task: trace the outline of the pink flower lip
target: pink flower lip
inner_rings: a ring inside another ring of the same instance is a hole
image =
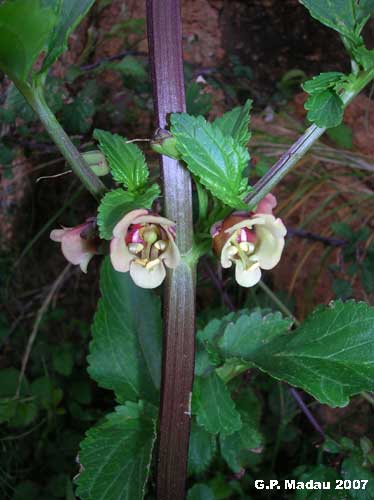
[[[71,228],[66,227],[62,229],[51,230],[50,237],[53,241],[61,243],[61,250],[65,258],[71,263],[75,265],[79,265],[82,271],[86,274],[88,264],[94,255],[98,253],[97,248],[96,223],[96,219],[90,218],[83,223],[75,227]]]

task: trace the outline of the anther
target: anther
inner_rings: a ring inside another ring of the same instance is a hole
[[[145,267],[149,270],[150,269],[151,269],[157,265],[161,262],[158,258],[148,262]]]
[[[161,240],[158,240],[154,245],[155,248],[161,251],[163,251],[165,250],[167,245],[165,241]]]
[[[140,253],[143,249],[144,247],[145,246],[140,243],[130,243],[128,246],[129,251],[134,254]]]

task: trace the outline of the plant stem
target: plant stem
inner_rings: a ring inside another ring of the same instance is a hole
[[[280,181],[298,162],[308,151],[318,139],[322,136],[326,129],[313,124],[305,132],[273,166],[269,170],[255,185],[253,191],[246,197],[244,201],[249,204],[249,209],[254,208],[264,196],[272,190]],[[345,106],[349,104],[374,77],[374,69],[360,75],[354,83],[351,90],[347,91],[340,96]]]
[[[320,435],[324,438],[326,437],[324,430],[322,428],[308,408],[298,391],[294,388],[290,388],[289,390],[291,394],[292,395],[311,424]]]
[[[42,85],[37,83],[32,86],[18,82],[14,82],[27,101],[36,113],[46,129],[51,138],[55,143],[75,174],[79,177],[83,184],[98,201],[106,191],[106,187],[98,177],[93,173],[76,147],[59,123],[46,102],[43,94]]]
[[[191,409],[190,411],[194,364],[195,310],[195,262],[188,259],[182,259],[181,264],[168,274],[165,290],[163,364],[160,409],[160,421],[157,468],[157,499],[162,500],[182,500],[185,496],[185,488],[187,468]],[[182,51],[181,9],[180,0],[147,0],[147,16],[149,45],[156,119],[156,125],[161,128],[166,128],[168,113],[185,111],[185,104]],[[193,250],[192,198],[191,179],[187,170],[176,160],[162,156],[161,161],[164,187],[165,215],[176,222],[177,233],[176,241],[183,258]]]

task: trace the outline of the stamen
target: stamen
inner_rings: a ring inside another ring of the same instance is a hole
[[[135,260],[135,264],[136,263],[144,267],[146,267],[146,266],[148,262],[148,260],[146,259],[139,259],[139,258]]]
[[[234,246],[230,246],[227,250],[227,254],[229,258],[235,256],[238,252],[238,248],[237,248]]]
[[[154,245],[155,248],[161,251],[164,251],[166,249],[167,245],[167,243],[166,242],[162,240],[158,240]]]
[[[143,244],[139,243],[130,243],[128,246],[129,251],[134,254],[140,253],[143,250],[144,246]]]
[[[241,242],[239,245],[239,246],[245,253],[249,253],[253,251],[254,249],[254,245],[252,243],[248,242]]]
[[[245,269],[248,271],[252,271],[260,267],[260,266],[259,262],[255,262],[251,264]]]
[[[156,266],[157,265],[161,262],[158,258],[148,262],[145,267],[146,267],[147,270],[149,270]]]

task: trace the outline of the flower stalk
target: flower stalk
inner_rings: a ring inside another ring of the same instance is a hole
[[[322,136],[326,129],[313,124],[305,132],[280,158],[269,170],[255,185],[253,191],[243,200],[249,205],[249,209],[253,209],[280,181],[298,162],[318,140]],[[363,73],[357,77],[350,89],[346,91],[340,96],[346,107],[374,78],[374,69]]]
[[[46,102],[43,93],[42,83],[37,80],[31,85],[20,82],[15,82],[17,87],[35,112],[43,124],[51,138],[57,146],[74,173],[77,175],[83,184],[98,201],[106,191],[106,187],[102,182],[89,167],[87,163],[59,123]]]

